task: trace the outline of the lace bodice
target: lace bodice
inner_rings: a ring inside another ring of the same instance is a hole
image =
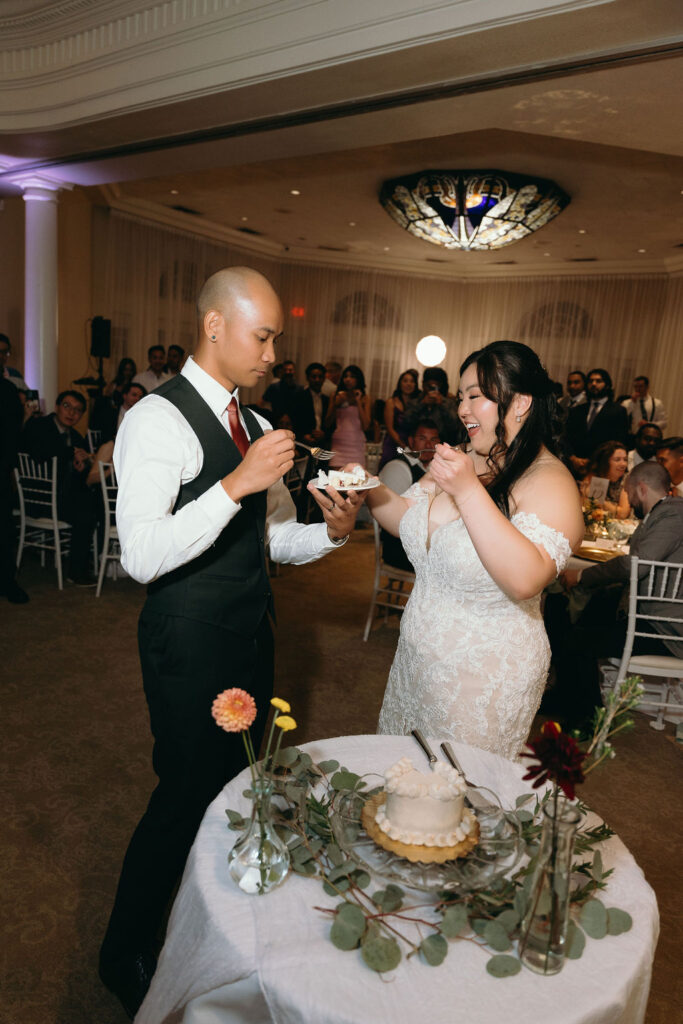
[[[449,521],[428,534],[429,499],[418,483],[406,494],[415,500],[404,516],[399,527],[403,545],[416,571],[416,582],[401,623],[401,633],[379,721],[379,732],[405,733],[416,727],[439,739],[454,739],[495,751],[507,757],[516,757],[524,744],[545,684],[550,653],[540,611],[540,595],[517,602],[504,593],[484,568],[462,520]],[[545,547],[560,572],[572,552],[567,538],[529,513],[516,513],[510,521],[527,538]]]

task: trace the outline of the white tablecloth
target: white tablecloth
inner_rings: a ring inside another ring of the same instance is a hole
[[[376,975],[363,964],[359,951],[340,952],[329,941],[330,918],[312,907],[336,905],[337,900],[325,896],[319,882],[291,875],[281,887],[264,896],[243,894],[229,877],[226,853],[239,834],[227,829],[226,806],[247,813],[250,803],[241,795],[248,782],[247,772],[231,782],[208,809],[189,858],[156,974],[135,1024],[268,1024],[450,1024],[457,1020],[511,1024],[639,1024],[644,1018],[659,923],[654,894],[631,855],[617,837],[602,846],[604,866],[615,868],[603,901],[629,911],[635,924],[629,933],[596,941],[588,939],[582,959],[567,962],[558,976],[540,977],[525,969],[510,979],[493,979],[486,971],[487,954],[470,942],[455,940],[443,965],[433,968],[412,957],[390,975]],[[357,773],[377,772],[406,754],[418,763],[423,756],[410,737],[351,736],[310,743],[305,748],[316,761],[333,758]],[[469,778],[496,791],[508,807],[529,785],[521,782],[524,768],[477,749],[456,744],[456,752]]]

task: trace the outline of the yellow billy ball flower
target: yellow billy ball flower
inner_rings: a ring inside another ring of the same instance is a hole
[[[290,731],[296,728],[296,721],[291,716],[285,715],[280,715],[275,720],[274,724],[285,732]]]
[[[291,709],[290,704],[286,701],[280,698],[275,697],[270,700],[271,705],[281,712],[285,713],[289,713]]]

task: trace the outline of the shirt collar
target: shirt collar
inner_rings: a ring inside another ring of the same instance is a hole
[[[237,388],[231,393],[197,364],[191,354],[186,361],[180,373],[187,378],[210,407],[216,416],[221,417],[234,396],[239,403]]]
[[[594,399],[593,398],[590,400],[591,404],[602,406],[608,401],[608,396],[603,396],[602,398]]]

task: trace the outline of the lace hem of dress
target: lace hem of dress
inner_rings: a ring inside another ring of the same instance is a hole
[[[572,553],[572,548],[569,541],[564,534],[542,522],[535,513],[518,512],[511,517],[511,522],[531,541],[542,545],[556,564],[558,575],[565,568]]]

